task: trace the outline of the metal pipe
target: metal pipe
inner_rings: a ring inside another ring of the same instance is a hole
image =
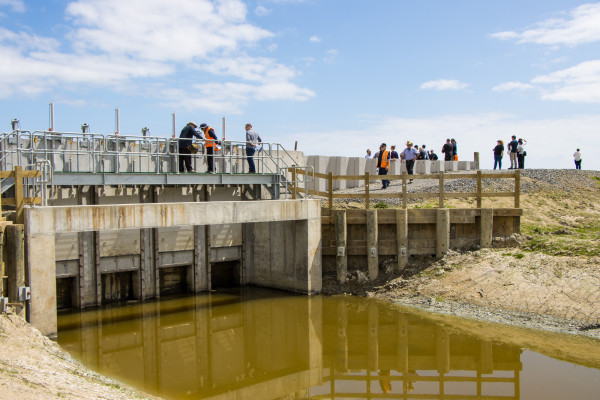
[[[119,108],[116,108],[115,111],[115,127],[116,127],[115,131],[115,135],[118,135],[119,133]]]
[[[82,129],[82,133],[87,134],[85,133],[89,133],[89,125],[87,123],[83,123],[85,124],[82,124],[81,129]]]
[[[222,127],[223,135],[223,141],[227,140],[226,139],[226,121],[225,116],[222,117],[222,121],[223,129]]]
[[[13,119],[11,122],[12,131],[17,131],[19,127],[19,120],[17,119]]]
[[[50,105],[50,126],[49,131],[54,131],[54,102],[51,102]]]
[[[176,136],[176,115],[174,111],[172,114],[172,137],[175,138]]]
[[[141,131],[143,136],[145,137],[148,136],[149,128],[147,127],[143,127]]]

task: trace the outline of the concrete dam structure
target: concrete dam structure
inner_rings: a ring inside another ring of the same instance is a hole
[[[0,136],[3,206],[14,207],[8,218],[22,231],[3,231],[2,242],[9,253],[0,297],[8,296],[8,302],[24,304],[29,320],[46,335],[56,334],[56,309],[98,307],[111,302],[154,299],[171,294],[186,292],[196,293],[230,285],[256,285],[309,294],[320,292],[323,273],[337,273],[339,282],[343,284],[348,269],[363,269],[372,280],[377,277],[380,264],[393,257],[402,269],[410,255],[429,254],[440,256],[449,249],[478,243],[484,247],[491,246],[492,235],[507,236],[519,230],[520,209],[495,210],[479,208],[472,210],[373,210],[340,212],[322,209],[321,200],[302,199],[301,192],[334,191],[333,180],[323,183],[314,178],[318,173],[314,167],[300,162],[305,160],[301,153],[289,152],[279,145],[266,143],[257,157],[258,174],[245,173],[245,142],[225,142],[215,158],[217,174],[179,173],[177,169],[177,139],[107,135],[17,131]],[[202,150],[192,158],[195,169],[202,172],[207,157]],[[453,162],[449,167],[438,163],[436,169],[459,167]],[[472,168],[471,162],[463,162],[464,168]],[[430,163],[425,172],[432,173]]]

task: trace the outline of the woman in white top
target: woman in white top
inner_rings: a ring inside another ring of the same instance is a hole
[[[528,142],[520,137],[518,140],[517,154],[518,168],[520,169],[524,169],[524,159],[526,155],[526,151],[524,149],[524,145]]]
[[[580,150],[578,147],[576,151],[573,155],[575,164],[575,168],[581,170],[581,155]]]

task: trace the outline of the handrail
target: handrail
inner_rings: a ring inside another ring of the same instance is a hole
[[[477,208],[482,208],[482,198],[505,197],[513,197],[515,208],[520,208],[520,170],[507,173],[483,173],[480,169],[475,173],[455,173],[446,175],[443,171],[433,174],[419,174],[409,175],[405,172],[400,175],[372,175],[367,172],[363,175],[334,175],[330,172],[326,174],[311,172],[301,168],[294,168],[292,175],[310,175],[316,178],[328,180],[327,192],[315,189],[305,190],[306,194],[314,195],[328,198],[329,210],[333,210],[333,199],[365,199],[365,209],[370,209],[370,199],[395,198],[402,198],[402,208],[407,208],[408,198],[415,198],[423,199],[430,198],[435,198],[439,199],[438,207],[443,208],[445,199],[456,198],[477,198]],[[371,194],[369,188],[369,182],[381,180],[383,176],[386,180],[402,180],[402,192],[396,193],[381,193]],[[435,193],[407,193],[407,180],[431,180],[432,178],[439,181],[439,191]],[[504,179],[502,178],[514,179],[514,190],[510,192],[483,192],[482,187],[482,179]],[[445,192],[443,188],[444,182],[449,179],[476,179],[476,192]],[[333,182],[337,180],[364,180],[364,193],[333,193]],[[302,191],[295,187],[292,192],[298,193]]]

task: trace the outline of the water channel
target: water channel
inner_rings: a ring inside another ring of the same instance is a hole
[[[584,339],[580,345],[567,337],[564,348],[560,340],[535,333],[494,332],[499,326],[477,322],[462,322],[455,318],[446,322],[439,314],[432,320],[425,314],[362,298],[347,297],[297,296],[271,290],[244,288],[216,294],[205,294],[60,315],[58,340],[61,346],[90,368],[153,394],[169,399],[508,399],[598,399],[600,391],[600,342]],[[533,351],[519,341],[532,344]]]

